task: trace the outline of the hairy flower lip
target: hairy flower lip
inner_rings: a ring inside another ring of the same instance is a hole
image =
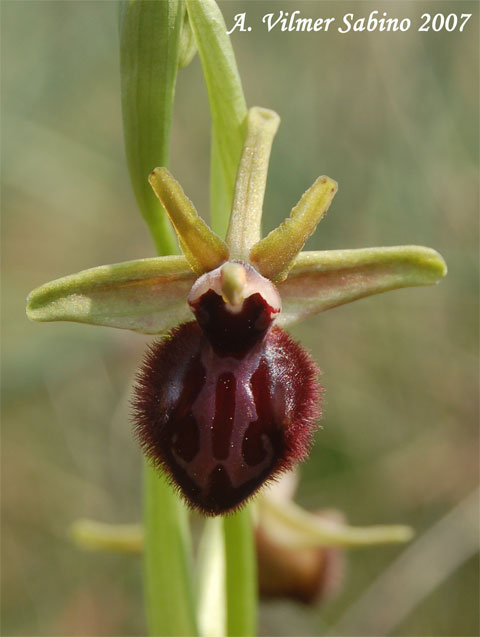
[[[180,490],[190,507],[210,516],[236,511],[265,484],[307,457],[320,413],[321,389],[318,384],[319,371],[310,355],[283,330],[274,326],[263,339],[238,358],[218,355],[203,334],[195,321],[177,327],[164,339],[153,344],[148,351],[137,378],[133,402],[136,435],[144,451],[157,467],[163,470],[172,486]],[[234,394],[225,394],[225,382],[233,383]]]

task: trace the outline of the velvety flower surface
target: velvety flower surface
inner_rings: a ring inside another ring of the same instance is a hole
[[[318,370],[308,353],[282,329],[303,318],[370,295],[402,287],[434,284],[446,274],[446,265],[437,251],[417,246],[310,252],[300,252],[328,208],[336,192],[336,182],[321,176],[303,195],[287,220],[262,240],[260,226],[270,149],[279,121],[275,112],[253,107],[248,113],[245,144],[238,172],[230,223],[225,241],[212,232],[166,168],[156,168],[148,178],[176,230],[183,256],[166,256],[98,267],[48,283],[30,293],[27,308],[29,318],[40,321],[68,320],[133,330],[163,336],[148,352],[139,376],[135,394],[136,431],[143,449],[170,478],[191,505],[212,516],[239,506],[270,478],[306,458],[319,412]]]

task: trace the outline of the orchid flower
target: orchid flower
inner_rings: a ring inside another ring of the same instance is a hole
[[[136,431],[141,445],[160,470],[164,471],[190,505],[211,516],[239,507],[266,482],[307,457],[318,415],[321,392],[317,382],[318,369],[308,353],[285,332],[284,328],[315,314],[367,296],[399,288],[435,284],[446,274],[446,264],[435,250],[417,246],[407,246],[307,252],[301,250],[328,209],[338,187],[329,177],[318,177],[281,225],[261,239],[261,219],[270,150],[280,120],[276,112],[254,107],[248,112],[245,141],[237,176],[229,226],[225,240],[212,232],[166,167],[155,168],[148,179],[166,211],[176,233],[183,256],[156,257],[97,267],[47,283],[28,296],[27,315],[34,321],[73,321],[126,329],[162,337],[148,352],[135,389]]]

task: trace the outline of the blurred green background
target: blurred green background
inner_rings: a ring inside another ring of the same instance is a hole
[[[310,461],[303,467],[298,499],[306,508],[339,508],[353,524],[405,522],[414,526],[418,535],[411,545],[350,552],[341,595],[318,608],[305,608],[289,602],[266,602],[260,616],[261,635],[340,635],[465,636],[478,634],[477,482],[478,472],[477,262],[478,146],[478,4],[474,2],[269,2],[221,2],[228,26],[236,14],[245,10],[253,31],[232,36],[248,104],[274,108],[283,122],[274,145],[265,206],[265,230],[277,225],[320,173],[339,181],[339,193],[308,248],[321,249],[414,243],[437,248],[447,260],[450,275],[437,287],[399,291],[327,312],[291,330],[310,348],[322,369],[326,395],[325,416]],[[70,543],[66,529],[75,518],[85,516],[112,522],[139,520],[141,509],[141,459],[129,425],[129,389],[148,338],[125,332],[71,324],[30,324],[24,315],[25,294],[41,283],[91,266],[154,255],[153,246],[134,204],[124,160],[119,96],[118,21],[116,2],[2,2],[3,158],[3,544],[3,635],[56,636],[145,635],[139,558],[81,552]],[[209,116],[198,56],[179,76],[172,142],[172,170],[201,212],[208,214]],[[422,13],[474,13],[463,33],[349,33],[267,33],[260,20],[264,13],[298,9],[306,17],[365,16],[372,10],[387,11],[390,17],[410,17],[416,27]]]

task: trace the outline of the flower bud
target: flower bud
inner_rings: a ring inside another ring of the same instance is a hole
[[[268,598],[275,597],[288,598],[307,604],[315,604],[336,593],[341,584],[344,568],[344,551],[337,547],[307,546],[292,546],[289,542],[282,543],[278,534],[271,534],[267,526],[260,524],[255,531],[258,566],[259,589],[261,595]],[[321,517],[340,517],[338,512],[320,512],[316,513]]]

